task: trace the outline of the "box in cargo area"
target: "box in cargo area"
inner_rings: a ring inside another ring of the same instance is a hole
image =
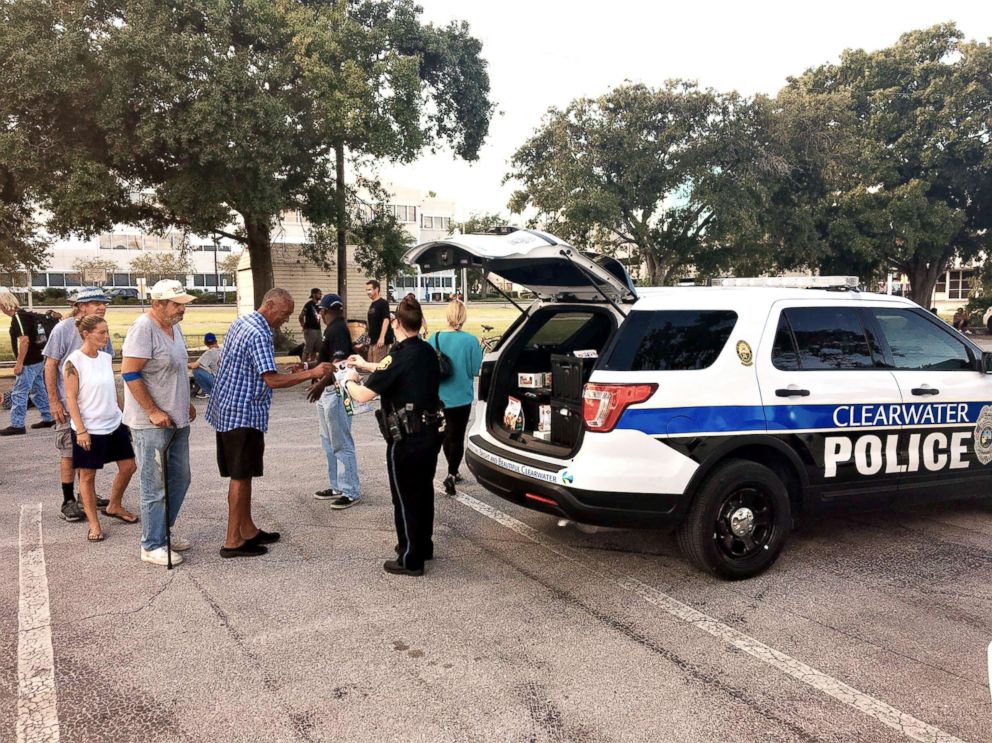
[[[550,424],[551,442],[572,447],[578,439],[583,423],[581,406],[566,400],[552,399],[550,414]]]
[[[583,386],[597,360],[593,358],[579,358],[571,355],[551,354],[551,389],[553,397],[572,402],[581,402]]]
[[[550,382],[550,375],[540,372],[524,372],[517,375],[517,387],[524,389],[533,389],[542,388],[548,386]]]

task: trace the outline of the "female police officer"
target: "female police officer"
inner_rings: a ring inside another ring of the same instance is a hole
[[[383,403],[376,415],[387,444],[387,467],[393,503],[398,540],[398,559],[384,563],[386,572],[416,576],[423,575],[425,561],[433,557],[432,532],[433,528],[434,478],[441,441],[441,403],[439,397],[440,371],[438,356],[432,347],[419,337],[423,316],[419,301],[408,295],[396,308],[395,319],[391,320],[397,341],[383,360],[377,364],[366,362],[356,355],[349,358],[353,376],[346,382],[348,394],[357,402],[367,402],[380,395]],[[354,368],[372,372],[362,386]]]

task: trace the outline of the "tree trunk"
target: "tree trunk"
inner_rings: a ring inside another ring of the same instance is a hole
[[[644,258],[648,281],[647,286],[659,286],[658,280],[659,266],[657,261],[652,253],[648,251],[644,251]]]
[[[337,242],[337,291],[346,307],[346,313],[348,309],[347,288],[346,218],[345,166],[344,161],[345,152],[343,143],[337,143],[335,147],[336,167],[336,188],[335,192],[336,202]]]
[[[261,306],[263,296],[270,289],[274,287],[274,275],[272,259],[271,236],[268,221],[264,219],[257,219],[253,215],[243,214],[247,239],[247,247],[250,257],[253,288],[253,303],[255,310]]]
[[[927,309],[932,306],[933,296],[938,277],[946,271],[947,265],[953,252],[945,252],[939,259],[927,260],[923,258],[913,259],[897,267],[909,276],[910,284],[910,299]]]

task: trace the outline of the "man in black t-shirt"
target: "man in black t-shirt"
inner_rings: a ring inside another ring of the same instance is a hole
[[[332,371],[318,382],[309,392],[308,399],[317,404],[320,435],[326,458],[329,483],[329,488],[315,492],[314,497],[321,500],[331,500],[330,507],[334,509],[344,509],[356,504],[360,500],[361,495],[356,453],[352,430],[352,417],[345,405],[334,374],[338,369],[337,365],[343,362],[351,355],[352,341],[344,316],[342,299],[336,294],[323,295],[320,305],[321,315],[326,325],[318,358],[320,362],[330,362],[335,364]]]
[[[367,313],[368,331],[370,342],[369,361],[377,363],[385,357],[394,339],[390,322],[390,310],[388,301],[380,296],[380,283],[373,279],[366,282],[366,292],[371,302]]]
[[[321,344],[321,330],[318,304],[323,294],[319,288],[311,288],[310,298],[304,305],[298,318],[303,332],[304,342],[303,360],[310,362],[315,359]]]
[[[10,425],[0,431],[0,436],[26,434],[25,423],[29,395],[42,417],[42,421],[31,425],[33,429],[50,427],[55,424],[50,411],[47,393],[44,382],[44,361],[42,350],[47,339],[44,328],[33,315],[21,309],[17,298],[9,291],[0,288],[0,310],[11,318],[10,333],[12,349],[16,359],[14,369],[15,381],[11,396],[11,410]]]

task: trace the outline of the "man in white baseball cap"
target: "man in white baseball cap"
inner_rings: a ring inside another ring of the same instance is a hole
[[[182,284],[176,280],[163,279],[154,284],[150,291],[150,295],[153,302],[159,300],[166,300],[185,305],[195,299],[194,295],[187,294]]]
[[[169,563],[168,534],[174,524],[190,483],[189,442],[190,425],[197,413],[191,402],[187,369],[188,353],[179,324],[184,315],[186,305],[194,299],[177,280],[160,280],[151,289],[151,307],[134,321],[128,331],[123,345],[122,374],[125,384],[124,424],[130,428],[139,474],[142,532],[140,556],[143,561],[163,566]],[[189,544],[178,535],[171,535],[171,547],[177,553],[189,548]],[[171,563],[182,563],[182,556],[172,553]],[[166,513],[166,487],[168,491],[168,513]]]

